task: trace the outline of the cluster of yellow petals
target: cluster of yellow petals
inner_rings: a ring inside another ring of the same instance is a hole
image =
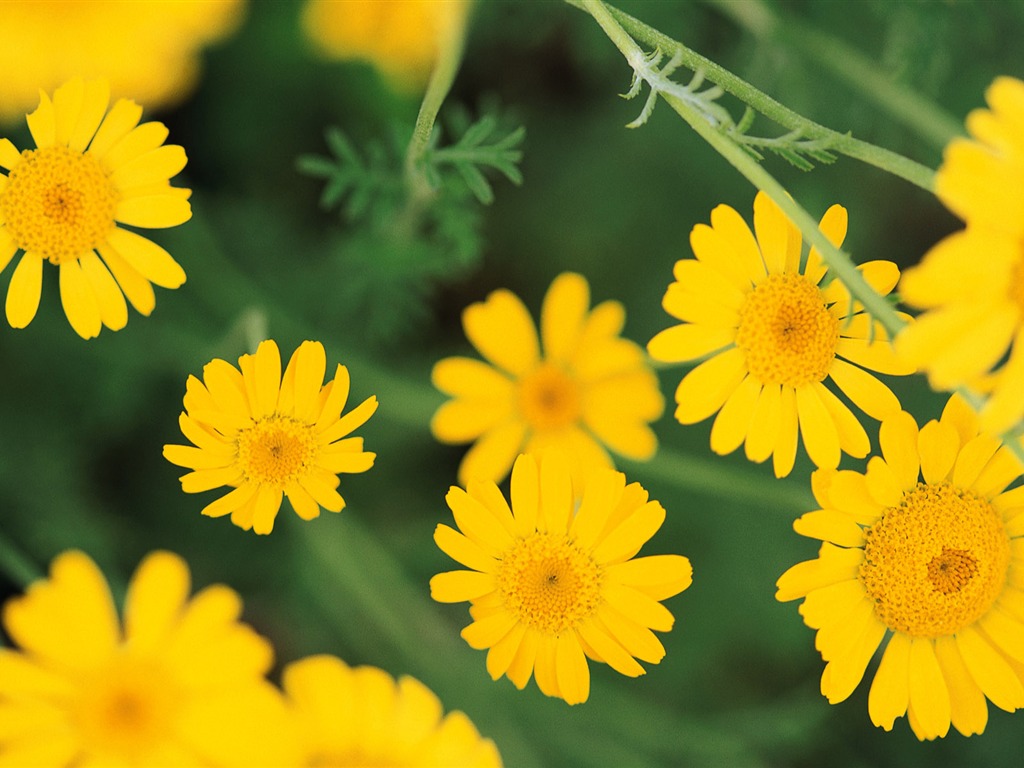
[[[998,434],[1013,428],[1024,416],[1024,305],[1024,80],[999,76],[986,92],[989,109],[975,109],[966,120],[970,138],[955,138],[947,147],[936,180],[936,195],[967,224],[935,245],[916,267],[907,270],[899,287],[905,303],[922,311],[914,325],[903,330],[895,342],[902,356],[924,369],[933,387],[947,391],[964,385],[988,396],[979,413],[983,429]]]
[[[1011,449],[980,430],[977,414],[957,395],[951,397],[940,419],[919,428],[910,414],[901,411],[882,422],[879,437],[882,455],[871,458],[866,472],[818,470],[812,479],[820,509],[803,515],[793,524],[798,533],[823,541],[818,558],[795,565],[778,579],[778,600],[804,599],[800,611],[806,624],[818,631],[815,644],[826,663],[820,689],[832,704],[843,701],[856,689],[880,645],[885,648],[867,698],[871,722],[890,731],[896,718],[906,715],[913,731],[921,740],[945,736],[951,725],[966,736],[984,731],[987,721],[986,699],[1008,712],[1024,705],[1024,487],[1009,488],[1020,477],[1023,467]]]
[[[473,622],[462,631],[463,638],[474,648],[488,650],[486,666],[493,680],[506,676],[521,690],[533,676],[542,692],[576,705],[589,697],[590,675],[587,658],[605,663],[630,678],[645,674],[637,659],[656,665],[666,652],[653,631],[669,631],[675,618],[660,602],[686,589],[693,579],[689,559],[678,555],[635,556],[663,523],[666,511],[636,483],[627,485],[621,473],[601,468],[590,472],[577,509],[570,468],[566,456],[552,449],[538,458],[525,453],[516,460],[511,479],[511,506],[492,481],[472,480],[466,490],[453,486],[446,497],[459,531],[441,523],[435,530],[434,541],[447,554],[469,569],[437,574],[430,581],[432,598],[441,602],[469,601]]]
[[[114,331],[124,327],[128,319],[126,298],[142,315],[150,315],[156,303],[152,284],[175,289],[185,281],[185,271],[161,246],[122,226],[165,229],[190,219],[189,190],[171,186],[169,180],[183,169],[187,160],[183,147],[163,144],[169,131],[159,122],[139,123],[142,108],[130,100],[120,99],[108,110],[110,91],[107,81],[74,79],[57,89],[52,98],[42,92],[39,107],[26,118],[37,149],[18,151],[7,138],[0,139],[0,166],[10,173],[0,176],[0,271],[22,252],[10,281],[5,306],[7,320],[13,328],[25,328],[35,317],[41,298],[44,262],[58,266],[61,302],[73,330],[86,339],[97,336],[104,325]]]

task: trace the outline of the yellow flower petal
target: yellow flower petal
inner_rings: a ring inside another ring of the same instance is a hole
[[[467,338],[487,360],[515,376],[521,376],[536,365],[539,358],[539,352],[536,328],[525,306],[514,294],[506,290],[498,290],[491,293],[485,301],[470,305],[463,313],[463,324]]]
[[[87,281],[89,290],[95,298],[99,311],[102,324],[113,330],[119,330],[126,325],[128,317],[125,297],[107,268],[92,250],[79,259],[83,274]]]
[[[935,653],[949,693],[952,725],[964,736],[983,733],[987,722],[988,714],[985,696],[972,678],[963,661],[954,638],[948,636],[935,639]]]
[[[899,401],[888,387],[865,371],[842,360],[836,359],[833,363],[829,375],[839,388],[853,403],[870,416],[880,421],[900,410]]]
[[[691,424],[699,422],[717,411],[746,376],[745,359],[742,351],[734,348],[705,361],[687,374],[680,383],[675,394],[677,405],[675,416],[681,424]]]
[[[795,393],[800,430],[805,448],[812,461],[819,467],[833,469],[837,467],[841,456],[838,432],[814,385],[796,388]]]
[[[589,286],[585,278],[578,274],[566,272],[560,275],[553,281],[545,296],[541,312],[541,336],[546,359],[557,362],[565,362],[572,354],[576,345],[589,308]]]
[[[496,427],[482,436],[467,452],[459,466],[458,476],[460,484],[465,485],[473,478],[498,482],[506,476],[525,439],[527,430],[525,423],[517,420],[510,420]]]
[[[721,455],[730,453],[740,446],[747,437],[762,390],[762,384],[751,375],[747,375],[735,390],[727,398],[713,424],[710,437],[711,450]]]
[[[660,361],[674,363],[695,360],[722,349],[734,343],[736,330],[729,328],[708,326],[693,324],[681,324],[663,330],[657,334],[648,342],[647,349],[651,357]]]
[[[913,709],[925,738],[930,739],[946,735],[950,726],[951,712],[949,692],[936,656],[932,640],[928,638],[915,637],[911,645],[909,661],[909,705]]]
[[[895,633],[890,639],[882,658],[869,692],[868,703],[869,714],[873,723],[887,731],[891,731],[896,718],[904,715],[909,704],[910,690],[910,655],[912,638],[901,633]]]
[[[189,202],[177,195],[169,193],[124,199],[117,204],[115,218],[118,222],[132,226],[147,228],[165,228],[179,225],[191,219],[191,208]]]
[[[5,309],[9,324],[14,328],[25,328],[35,316],[41,296],[43,259],[35,254],[24,253],[13,273],[7,294]]]
[[[170,552],[152,552],[141,562],[131,580],[125,602],[125,640],[138,650],[151,650],[172,633],[191,591],[191,581],[187,564],[178,556]]]

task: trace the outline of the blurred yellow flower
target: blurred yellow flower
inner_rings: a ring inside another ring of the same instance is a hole
[[[185,281],[185,272],[163,248],[119,224],[147,228],[167,228],[190,219],[189,190],[170,186],[169,179],[183,169],[187,160],[183,147],[163,144],[169,132],[160,122],[139,123],[142,107],[122,98],[108,112],[109,90],[107,82],[75,79],[57,89],[52,100],[42,92],[39,107],[26,118],[37,149],[19,152],[7,138],[0,138],[0,167],[10,171],[0,175],[0,270],[5,268],[19,251],[23,253],[11,278],[6,300],[6,319],[15,328],[25,328],[35,316],[40,302],[44,259],[59,267],[60,298],[71,326],[83,338],[97,337],[103,325],[115,331],[127,323],[126,297],[139,312],[148,316],[156,304],[151,283],[175,289]]]
[[[299,766],[392,766],[396,768],[499,768],[502,762],[494,741],[482,738],[466,714],[456,711],[443,716],[442,704],[434,694],[418,680],[405,676],[397,681],[381,669],[370,667],[351,668],[333,656],[313,656],[289,664],[282,673],[282,685],[293,713],[299,744]]]
[[[18,648],[0,648],[0,761],[7,766],[113,766],[144,768],[155,766],[247,766],[274,764],[283,756],[274,734],[289,721],[280,694],[263,679],[274,657],[270,644],[238,619],[242,607],[237,593],[221,585],[208,586],[189,600],[190,580],[188,567],[180,557],[166,552],[153,552],[141,562],[128,588],[122,626],[104,578],[89,556],[73,550],[54,559],[49,578],[32,584],[24,596],[9,600],[3,610],[3,627]]]
[[[726,455],[744,444],[748,459],[760,463],[772,456],[776,477],[787,476],[793,468],[799,432],[809,457],[819,467],[836,468],[843,452],[860,458],[871,449],[866,432],[850,408],[822,383],[828,378],[860,409],[879,420],[901,408],[892,390],[864,369],[903,376],[915,369],[897,358],[880,324],[874,324],[838,278],[820,288],[827,267],[814,247],[801,269],[801,232],[763,191],[754,201],[754,233],[735,210],[723,204],[711,211],[711,227],[700,223],[690,232],[695,259],[678,260],[662,306],[683,323],[660,332],[647,344],[650,355],[658,361],[681,362],[709,358],[684,376],[676,391],[676,419],[683,424],[694,424],[718,412],[709,438],[713,452]],[[865,279],[880,294],[887,295],[898,281],[899,269],[890,261],[871,261],[857,267]],[[847,228],[847,211],[835,204],[823,216],[820,229],[835,246],[843,243]]]
[[[920,740],[945,736],[951,724],[965,736],[984,731],[987,721],[986,697],[1007,712],[1024,706],[1024,592],[1020,590],[1024,561],[1024,487],[1005,490],[1021,476],[1022,464],[998,439],[979,433],[977,415],[955,394],[939,419],[919,429],[911,415],[903,411],[883,420],[880,431],[881,456],[870,459],[866,473],[818,470],[811,481],[821,509],[804,515],[793,524],[798,533],[823,541],[818,558],[792,566],[778,581],[778,600],[805,599],[799,610],[806,624],[817,630],[816,645],[826,663],[820,689],[833,705],[846,699],[856,689],[879,646],[889,637],[867,699],[872,723],[890,731],[896,718],[907,714],[910,726]]]
[[[424,84],[442,47],[455,36],[462,34],[470,6],[470,0],[313,0],[305,5],[302,21],[305,33],[323,54],[332,58],[365,60],[373,64],[398,88],[416,88]]]
[[[0,50],[0,122],[10,121],[36,103],[40,89],[49,90],[74,77],[103,78],[109,81],[114,97],[133,97],[153,109],[177,103],[191,91],[199,75],[199,51],[206,44],[228,35],[238,25],[244,10],[244,0],[205,0],[196,3],[177,0],[148,0],[144,3],[109,0],[7,0],[0,4],[0,26],[5,36]]]
[[[902,331],[896,341],[898,352],[925,370],[933,387],[947,390],[964,385],[992,393],[980,414],[983,429],[997,433],[1010,429],[1024,417],[1024,270],[1024,81],[1000,76],[985,93],[991,110],[977,109],[968,116],[967,127],[973,139],[954,139],[948,146],[936,178],[936,194],[955,213],[966,221],[967,228],[949,236],[930,249],[918,266],[907,270],[900,283],[901,296],[909,305],[925,310],[916,323]],[[996,366],[997,372],[989,381],[981,381]]]
[[[494,483],[484,480],[471,481],[467,491],[453,486],[446,497],[460,531],[442,524],[435,529],[434,540],[446,554],[472,570],[451,571],[434,576],[430,582],[432,598],[441,602],[470,601],[473,622],[460,633],[472,648],[488,650],[486,666],[493,680],[505,675],[521,690],[533,675],[541,692],[573,704],[588,700],[591,677],[586,657],[607,664],[620,673],[634,678],[646,672],[636,659],[657,665],[666,650],[651,630],[669,631],[675,618],[660,602],[683,591],[692,583],[692,568],[687,558],[677,555],[635,556],[665,520],[665,511],[637,482],[626,486],[624,474],[606,468],[590,473],[577,511],[566,456],[551,450],[542,456],[520,455],[512,472],[511,509]]]
[[[607,300],[589,311],[589,285],[579,274],[565,273],[554,280],[545,297],[541,313],[542,357],[535,324],[521,300],[505,289],[492,292],[485,301],[467,306],[462,317],[466,336],[488,362],[462,357],[444,358],[433,367],[432,380],[437,389],[455,398],[439,407],[430,424],[434,436],[443,443],[476,442],[460,463],[458,478],[463,487],[474,478],[499,482],[506,477],[517,455],[556,446],[570,457],[574,483],[580,485],[590,468],[613,466],[604,446],[630,459],[645,460],[654,456],[658,442],[648,423],[660,417],[665,404],[654,375],[640,346],[619,336],[626,316],[621,303]]]
[[[361,473],[372,467],[376,454],[363,451],[363,438],[345,436],[364,424],[377,409],[377,399],[373,395],[342,417],[349,394],[349,375],[346,366],[338,365],[333,379],[324,385],[327,358],[321,342],[304,341],[291,357],[282,377],[280,352],[274,340],[262,341],[255,354],[239,357],[239,369],[218,358],[204,366],[203,381],[189,375],[179,424],[192,446],[164,445],[163,454],[171,463],[194,470],[181,477],[182,490],[191,494],[229,485],[234,489],[206,506],[201,513],[216,518],[230,513],[233,524],[260,534],[270,534],[284,494],[295,512],[306,521],[320,516],[320,507],[339,513],[346,503],[337,490],[340,473]]]

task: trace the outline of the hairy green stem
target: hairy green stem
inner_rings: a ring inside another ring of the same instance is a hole
[[[676,58],[682,65],[695,72],[701,72],[709,80],[735,96],[760,114],[808,139],[826,141],[826,148],[886,171],[930,192],[934,191],[934,170],[901,155],[822,126],[791,110],[719,65],[631,16],[598,0],[565,0],[570,4],[588,12],[600,23],[605,32],[632,63],[631,56],[642,56],[643,52],[637,44],[637,40],[654,49]]]
[[[839,38],[793,17],[787,17],[783,23],[763,0],[704,0],[757,37],[766,39],[777,38],[806,57],[883,110],[937,150],[942,150],[953,138],[963,134],[962,124],[951,115],[917,92],[894,81],[879,68],[876,62]]]
[[[453,21],[453,26],[442,43],[438,58],[429,80],[406,153],[405,164],[406,178],[413,200],[429,197],[432,191],[421,166],[429,146],[435,123],[440,109],[452,86],[462,59],[465,36],[465,17]]]
[[[894,336],[905,324],[885,298],[880,295],[866,282],[849,257],[833,245],[821,232],[815,219],[790,197],[783,186],[752,157],[730,138],[719,131],[707,121],[706,117],[685,101],[671,94],[661,93],[662,97],[697,133],[756,187],[766,192],[801,231],[809,243],[817,249],[834,276],[840,279],[854,297],[860,301],[868,312],[885,327],[890,336]],[[643,60],[644,52],[618,22],[601,0],[581,0],[582,7],[590,13],[631,64]]]

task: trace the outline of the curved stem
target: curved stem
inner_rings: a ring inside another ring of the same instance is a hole
[[[459,14],[450,29],[446,30],[437,61],[430,77],[407,150],[405,161],[405,172],[413,200],[429,197],[432,190],[420,166],[428,149],[436,120],[440,109],[451,88],[460,65],[464,48],[466,17]]]
[[[808,119],[788,108],[714,62],[629,15],[598,0],[565,0],[570,4],[585,10],[594,17],[627,58],[643,54],[635,40],[677,58],[681,64],[695,72],[701,72],[711,81],[769,119],[791,130],[798,130],[805,138],[827,140],[827,148],[882,169],[930,192],[934,191],[934,170],[891,151],[835,131]]]
[[[791,16],[787,16],[783,24],[769,6],[761,0],[750,0],[740,3],[729,0],[704,0],[758,38],[777,37],[867,99],[871,101],[935,148],[941,151],[953,138],[963,134],[962,126],[953,116],[916,92],[895,82],[883,72],[873,60],[839,38]]]

